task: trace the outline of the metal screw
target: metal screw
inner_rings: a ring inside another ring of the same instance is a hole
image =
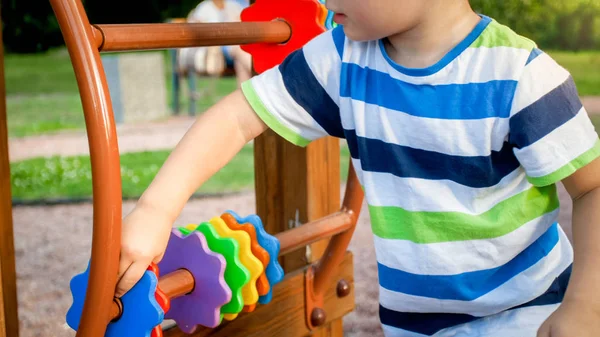
[[[324,324],[326,320],[326,315],[325,311],[321,308],[315,308],[312,310],[311,317],[311,324],[316,327],[320,326]]]
[[[337,296],[341,298],[344,297],[345,297],[350,294],[351,288],[350,284],[344,279],[343,279],[338,282],[336,290]]]

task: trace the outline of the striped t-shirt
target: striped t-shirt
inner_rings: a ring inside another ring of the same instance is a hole
[[[571,75],[532,42],[485,15],[468,36],[435,65],[420,69],[402,67],[389,58],[381,41],[352,41],[346,37],[341,26],[322,34],[289,56],[283,63],[244,83],[242,88],[251,105],[268,126],[290,142],[303,147],[320,137],[332,136],[346,139],[369,209],[378,265],[380,304],[380,318],[386,334],[402,336],[429,336],[448,328],[511,309],[559,303],[573,258],[572,247],[557,222],[559,203],[555,184],[600,155],[599,139],[581,102]]]

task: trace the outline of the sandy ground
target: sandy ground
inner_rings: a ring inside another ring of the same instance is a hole
[[[90,204],[41,207],[23,206],[14,208],[15,239],[18,281],[19,313],[22,336],[74,336],[73,332],[65,325],[65,314],[71,303],[69,280],[85,268],[89,254],[91,238],[92,208]],[[358,226],[349,248],[355,255],[356,310],[344,319],[344,329],[347,336],[382,336],[378,318],[377,289],[377,272],[370,226],[366,209],[363,208]],[[177,221],[178,225],[203,221],[228,209],[232,209],[242,214],[254,213],[254,193],[248,193],[239,195],[190,201]],[[563,225],[569,226],[571,204],[562,190],[563,203],[561,216]],[[126,202],[123,206],[124,215],[132,208],[133,202]]]

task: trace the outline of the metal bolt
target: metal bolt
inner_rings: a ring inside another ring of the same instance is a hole
[[[338,282],[336,290],[337,296],[341,298],[346,296],[350,294],[351,288],[350,284],[344,279],[343,279]]]
[[[314,308],[311,313],[311,324],[316,327],[320,326],[324,324],[326,320],[326,315],[325,311],[321,308]]]

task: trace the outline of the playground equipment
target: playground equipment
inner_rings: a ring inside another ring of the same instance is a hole
[[[236,336],[303,336],[307,335],[338,336],[343,334],[341,318],[354,309],[352,254],[347,251],[363,200],[363,195],[351,164],[344,199],[340,208],[339,163],[339,140],[330,138],[321,139],[304,148],[293,146],[269,130],[255,140],[255,157],[257,218],[243,218],[228,212],[210,220],[211,226],[202,223],[192,228],[180,228],[173,231],[167,254],[159,266],[151,266],[142,279],[122,300],[115,299],[114,294],[119,257],[122,210],[120,163],[114,118],[105,76],[99,56],[101,52],[238,44],[253,55],[255,71],[260,72],[278,64],[287,55],[323,31],[323,6],[316,0],[259,0],[245,10],[241,23],[188,23],[91,25],[80,0],[50,0],[63,34],[75,71],[84,111],[91,158],[94,208],[91,256],[87,271],[74,278],[71,285],[74,301],[69,320],[77,329],[77,336],[133,335],[132,331],[155,336]],[[18,336],[16,292],[6,129],[5,102],[3,98],[0,109],[0,154],[5,155],[0,162],[0,336]],[[245,245],[247,263],[235,261],[235,256],[223,246],[228,230],[247,235],[228,241],[230,246]],[[241,269],[240,263],[248,269],[250,282],[237,282],[225,276],[226,268]],[[159,325],[167,312],[178,324],[163,329]],[[283,279],[277,277],[276,256],[285,274]],[[244,307],[239,311],[241,300],[232,301],[234,293],[242,296]],[[188,315],[199,311],[206,317],[192,319]],[[250,271],[252,256],[259,271]],[[205,261],[199,269],[194,257]],[[4,77],[2,72],[0,91],[4,92]],[[143,314],[132,310],[134,305],[142,309]],[[210,300],[206,292],[212,292],[216,299]],[[269,256],[269,263],[265,266],[265,250]],[[263,302],[254,299],[258,291]],[[272,270],[261,277],[267,266]],[[265,225],[263,234],[259,220]]]

